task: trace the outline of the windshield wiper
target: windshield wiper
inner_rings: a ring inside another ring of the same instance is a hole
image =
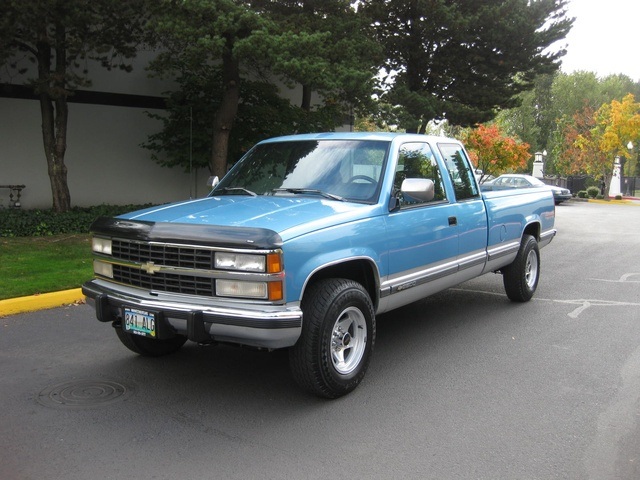
[[[313,194],[322,196],[326,198],[338,201],[345,201],[345,199],[341,196],[325,192],[317,189],[299,188],[277,188],[272,190],[272,192],[284,192],[296,194]]]
[[[233,192],[242,192],[247,194],[251,196],[257,196],[257,194],[245,188],[241,187],[225,187],[221,189],[221,190],[226,193]]]

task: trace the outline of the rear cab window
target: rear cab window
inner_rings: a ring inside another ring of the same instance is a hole
[[[472,166],[462,146],[454,143],[438,143],[438,148],[443,158],[454,188],[456,199],[459,201],[479,198],[480,194]]]

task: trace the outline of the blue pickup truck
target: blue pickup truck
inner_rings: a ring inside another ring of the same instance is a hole
[[[421,135],[374,133],[325,133],[281,137],[260,142],[238,161],[205,198],[151,208],[112,218],[98,218],[92,226],[95,278],[82,288],[99,321],[111,323],[124,346],[141,355],[156,356],[172,353],[189,340],[202,344],[227,343],[270,349],[288,348],[292,375],[301,387],[321,397],[336,398],[353,390],[361,382],[370,363],[376,335],[376,316],[489,272],[501,272],[507,297],[516,302],[528,301],[536,290],[540,273],[540,249],[554,238],[555,204],[550,190],[530,189],[481,193],[464,146],[454,139]]]

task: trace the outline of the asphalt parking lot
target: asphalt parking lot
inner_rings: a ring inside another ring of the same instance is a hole
[[[120,344],[110,326],[96,321],[92,310],[84,304],[0,318],[0,396],[3,408],[0,418],[0,479],[319,479],[342,477],[357,479],[640,479],[640,206],[570,202],[557,207],[558,238],[542,250],[542,276],[534,299],[526,304],[511,304],[503,293],[501,276],[490,274],[378,318],[376,349],[367,377],[356,392],[334,401],[321,400],[298,391],[289,373],[286,354],[188,344],[175,355],[156,359],[139,358]]]

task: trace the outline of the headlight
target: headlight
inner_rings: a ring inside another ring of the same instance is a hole
[[[218,296],[235,297],[243,297],[263,299],[267,299],[267,295],[268,291],[266,282],[252,282],[228,280],[216,280],[216,293]]]
[[[111,239],[107,239],[98,237],[93,237],[92,242],[92,250],[97,253],[101,253],[107,255],[112,255],[112,243]]]
[[[283,285],[281,281],[261,282],[255,282],[228,280],[218,279],[216,282],[216,295],[224,297],[249,298],[260,299],[265,299],[271,301],[279,301],[283,299]]]
[[[94,260],[93,264],[94,268],[94,274],[110,278],[113,278],[113,265],[109,263],[103,262],[98,260]]]
[[[264,255],[245,254],[222,252],[217,252],[215,255],[215,268],[218,269],[233,270],[253,272],[266,272],[266,256]]]

